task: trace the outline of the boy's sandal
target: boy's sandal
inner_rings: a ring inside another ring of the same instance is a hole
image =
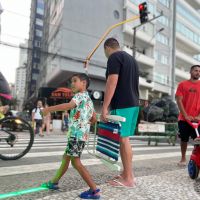
[[[53,183],[50,181],[42,184],[41,183],[41,187],[43,187],[54,190],[58,190],[59,188],[58,183]]]
[[[85,199],[100,199],[100,189],[93,190],[89,189],[89,190],[82,192],[79,196],[80,198]]]

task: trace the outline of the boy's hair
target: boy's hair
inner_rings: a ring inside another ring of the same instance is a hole
[[[191,65],[190,71],[192,71],[195,67],[199,67],[200,69],[200,65],[193,65],[192,67]]]
[[[119,42],[114,38],[109,38],[105,41],[104,45],[104,49],[107,47],[109,47],[113,49],[117,49],[120,48]]]
[[[74,75],[70,78],[72,78],[76,76],[77,77],[82,81],[86,81],[86,89],[89,87],[90,83],[90,79],[88,75],[84,73],[78,73],[76,74],[72,74]]]

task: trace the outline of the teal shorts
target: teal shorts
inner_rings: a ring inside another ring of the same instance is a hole
[[[132,136],[134,135],[137,122],[139,111],[139,107],[128,107],[130,108],[126,108],[111,110],[110,114],[112,115],[116,115],[121,116],[126,118],[126,120],[125,122],[121,122],[122,128],[121,127],[121,132],[120,136],[123,137],[127,137]]]

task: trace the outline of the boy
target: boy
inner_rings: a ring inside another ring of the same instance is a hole
[[[87,138],[90,126],[90,121],[94,121],[93,117],[94,109],[93,104],[88,94],[87,89],[89,86],[89,78],[86,74],[80,73],[81,74],[76,74],[72,76],[71,81],[72,90],[75,94],[71,101],[68,103],[61,104],[43,109],[43,113],[44,115],[49,112],[58,111],[71,110],[69,120],[68,141],[67,145],[62,161],[61,165],[55,176],[49,182],[45,184],[49,189],[58,189],[58,183],[61,178],[67,170],[71,161],[72,166],[76,169],[90,188],[89,190],[84,192],[79,195],[80,198],[93,199],[100,199],[100,189],[97,189],[96,186],[89,173],[86,169],[82,164],[80,160],[80,157],[85,145]]]

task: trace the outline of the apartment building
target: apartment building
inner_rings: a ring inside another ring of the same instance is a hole
[[[28,42],[26,41],[25,43],[21,43],[20,45],[19,60],[19,66],[16,70],[15,85],[15,93],[17,101],[18,107],[17,109],[21,111],[23,110],[23,106],[25,95],[26,76],[27,60],[27,48]]]
[[[28,52],[27,64],[26,91],[25,89],[26,93],[25,95],[28,103],[35,92],[36,89],[37,79],[40,72],[39,66],[40,62],[41,54],[41,45],[43,33],[43,26],[44,6],[44,0],[32,0],[31,4],[30,29],[29,33]]]
[[[200,37],[199,33],[200,27],[200,16],[198,11],[200,8],[200,0],[178,0],[177,5],[176,22],[172,18],[172,0],[147,0],[150,13],[149,18],[159,15],[163,11],[163,16],[151,22],[138,27],[136,31],[136,42],[133,48],[133,27],[140,24],[139,19],[132,23],[128,23],[113,30],[107,37],[114,37],[119,40],[122,49],[133,55],[133,49],[136,50],[136,58],[139,64],[140,70],[140,99],[148,99],[154,97],[160,97],[163,95],[171,95],[173,77],[172,70],[172,24],[176,23],[176,59],[175,78],[176,84],[185,79],[189,78],[189,70],[191,65],[200,64]],[[44,87],[53,87],[66,86],[68,78],[75,72],[84,72],[83,62],[87,56],[94,47],[106,29],[112,25],[138,14],[138,5],[144,1],[138,0],[100,0],[102,1],[94,0],[81,1],[75,0],[71,1],[67,0],[54,0],[50,1],[46,1],[44,23],[43,51],[47,53],[41,59],[40,68],[41,72],[37,84],[37,88]],[[105,81],[106,59],[104,55],[103,46],[102,44],[92,58],[88,70],[92,83],[90,89],[104,91]]]
[[[1,5],[1,2],[0,4],[0,37],[1,35],[1,15],[3,11],[3,9]]]

